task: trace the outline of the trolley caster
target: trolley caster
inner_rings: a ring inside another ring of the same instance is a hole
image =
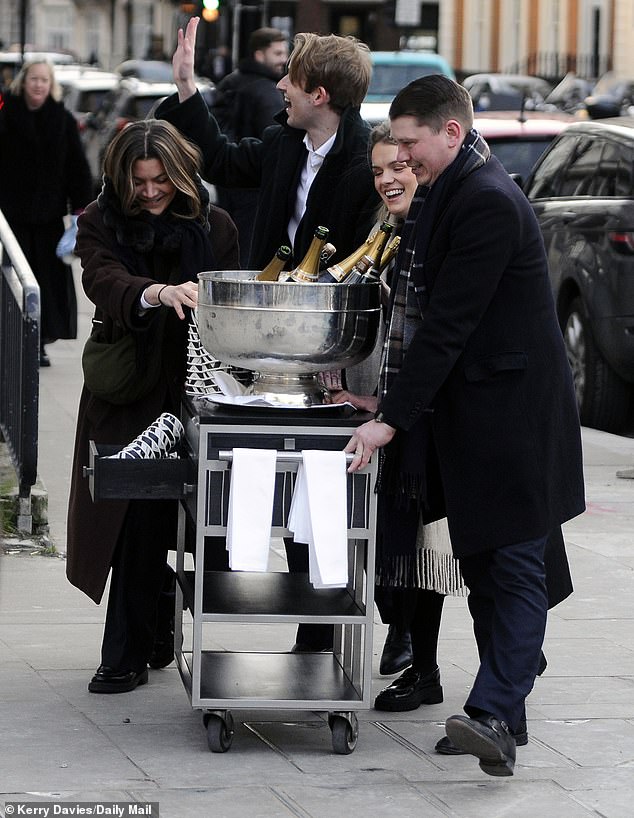
[[[328,723],[332,733],[332,743],[334,752],[338,754],[348,754],[352,753],[356,746],[359,729],[358,720],[354,712],[348,712],[344,713],[330,713],[328,716]]]
[[[211,711],[203,714],[203,720],[207,733],[207,741],[210,752],[221,753],[227,752],[231,746],[234,734],[234,722],[230,711]]]

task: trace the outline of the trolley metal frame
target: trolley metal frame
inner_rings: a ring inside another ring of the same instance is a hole
[[[231,709],[271,709],[327,711],[335,753],[352,753],[359,733],[355,710],[369,709],[371,700],[372,646],[376,500],[374,489],[376,463],[347,478],[349,571],[347,588],[314,590],[306,575],[281,572],[255,573],[205,570],[206,538],[226,535],[232,452],[233,447],[274,449],[277,453],[272,537],[293,536],[286,526],[296,473],[303,449],[341,450],[362,417],[347,418],[323,412],[244,411],[227,411],[196,400],[187,406],[183,415],[187,444],[196,466],[197,488],[181,497],[176,571],[178,576],[175,627],[176,662],[193,707],[201,709],[211,751],[228,751],[234,735]],[[318,653],[291,653],[288,648],[273,652],[245,650],[223,651],[205,649],[205,636],[216,623],[298,623],[302,622],[334,624],[333,651]],[[187,531],[195,530],[194,571],[186,569]]]

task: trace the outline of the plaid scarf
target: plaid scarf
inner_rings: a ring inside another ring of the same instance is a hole
[[[489,147],[477,131],[472,129],[467,135],[456,158],[443,172],[431,187],[420,186],[413,200],[403,228],[395,272],[393,276],[387,333],[383,347],[378,389],[379,405],[389,390],[400,370],[411,340],[422,323],[429,298],[424,269],[428,248],[435,226],[464,178],[485,164],[490,156]],[[392,441],[380,452],[376,492],[390,496],[389,506],[402,511],[414,506],[416,525],[421,511],[442,506],[441,498],[432,498],[429,490],[438,482],[426,479],[428,472],[435,470],[435,452],[430,431],[430,410],[407,432],[399,431]],[[411,550],[413,537],[407,536],[408,543],[394,544],[403,554]],[[398,538],[387,536],[387,542]]]

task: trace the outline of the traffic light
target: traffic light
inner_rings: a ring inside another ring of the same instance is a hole
[[[202,14],[203,19],[207,22],[213,22],[217,20],[219,16],[219,11],[221,3],[221,0],[202,0],[203,3]]]

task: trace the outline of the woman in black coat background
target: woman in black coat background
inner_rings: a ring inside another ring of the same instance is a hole
[[[24,253],[39,284],[41,293],[40,362],[44,367],[51,364],[43,346],[58,339],[77,338],[77,303],[71,268],[56,257],[56,246],[65,229],[64,216],[79,213],[93,199],[90,170],[81,145],[75,119],[59,100],[62,96],[51,65],[48,61],[38,60],[25,63],[0,103],[0,207]]]

